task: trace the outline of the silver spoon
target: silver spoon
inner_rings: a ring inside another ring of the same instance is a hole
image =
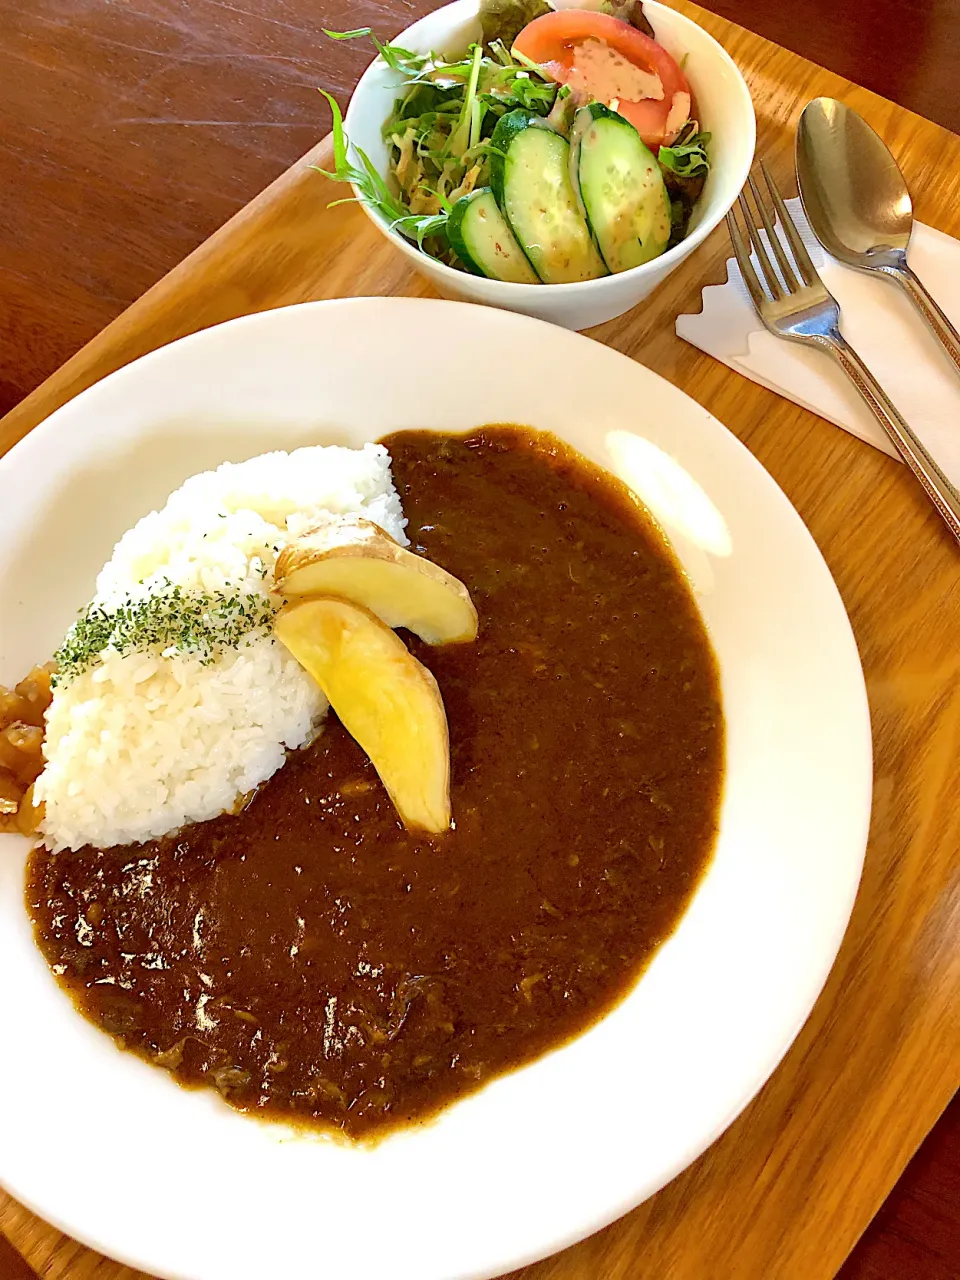
[[[799,189],[806,217],[819,242],[834,258],[849,266],[886,275],[903,288],[960,373],[960,335],[907,263],[906,255],[913,224],[912,203],[907,186],[893,156],[880,137],[853,109],[834,99],[818,98],[809,103],[801,113],[796,140],[796,163]]]

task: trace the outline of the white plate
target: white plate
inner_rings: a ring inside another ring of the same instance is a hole
[[[858,888],[870,806],[871,746],[865,689],[853,637],[831,576],[797,514],[753,457],[705,410],[647,369],[581,336],[520,316],[453,303],[400,298],[316,303],[247,317],[173,344],[109,377],[51,416],[0,462],[0,681],[9,682],[47,654],[92,590],[96,571],[121,533],[192,472],[274,448],[317,442],[360,443],[399,428],[465,429],[490,421],[517,421],[553,431],[645,493],[657,509],[694,582],[720,664],[728,738],[728,762],[717,854],[689,910],[634,992],[588,1034],[449,1109],[435,1123],[362,1150],[241,1118],[210,1092],[183,1092],[166,1074],[121,1051],[73,1011],[35,949],[23,904],[24,841],[0,837],[0,1182],[43,1217],[103,1252],[165,1277],[216,1280],[325,1277],[340,1280],[440,1280],[491,1276],[543,1256],[608,1223],[661,1187],[721,1133],[770,1075],[810,1011],[834,959]]]

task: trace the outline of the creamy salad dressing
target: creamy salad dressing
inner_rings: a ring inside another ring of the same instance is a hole
[[[608,103],[612,100],[640,101],[647,98],[662,101],[664,97],[663,83],[657,74],[641,69],[604,41],[591,37],[578,43],[575,47],[573,67],[568,82],[575,91],[580,91],[601,102]]]

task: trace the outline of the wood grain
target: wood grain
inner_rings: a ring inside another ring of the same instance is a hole
[[[786,1059],[757,1099],[714,1146],[663,1191],[612,1227],[555,1257],[517,1273],[515,1280],[632,1280],[640,1274],[677,1280],[824,1280],[834,1274],[957,1087],[960,1058],[960,879],[957,875],[960,815],[955,799],[960,781],[960,558],[918,489],[901,466],[808,413],[743,380],[675,338],[671,322],[679,311],[696,309],[702,284],[722,279],[727,246],[719,232],[638,311],[593,331],[593,336],[658,370],[726,422],[768,468],[800,511],[834,574],[854,626],[866,673],[874,728],[876,787],[869,851],[851,927],[823,995]],[[315,297],[430,292],[355,208],[326,209],[332,190],[309,166],[328,154],[322,143],[0,422],[0,450],[8,447],[58,405],[104,374],[165,341],[235,315]],[[802,104],[819,92],[849,100],[885,136],[904,166],[923,220],[960,235],[960,139],[690,4],[678,3],[723,42],[746,73],[757,105],[761,151],[788,187],[792,131]],[[135,1272],[102,1261],[3,1197],[0,1226],[40,1273],[51,1280],[131,1280]]]
[[[960,1095],[956,1096],[924,1143],[838,1275],[838,1280],[954,1280],[960,1272],[958,1261],[957,1217],[960,1206]]]
[[[329,112],[315,89],[318,84],[345,100],[368,56],[362,45],[326,42],[321,31],[371,24],[387,37],[436,4],[434,0],[0,0],[0,415],[10,408],[304,152],[329,126]],[[960,41],[960,0],[712,0],[708,7],[952,129],[960,130],[960,95],[955,90]]]
[[[0,0],[0,414],[6,411],[221,225],[328,130],[331,117],[317,85],[345,100],[370,56],[364,42],[334,43],[323,36],[322,27],[343,30],[371,23],[390,36],[436,5],[430,0],[175,0]]]
[[[0,1280],[37,1280],[36,1273],[30,1268],[21,1255],[17,1253],[4,1237],[0,1236]]]
[[[955,65],[960,54],[960,4],[955,0],[862,0],[850,3],[834,0],[806,0],[799,4],[786,4],[779,0],[710,0],[707,8],[887,98],[950,129],[960,133],[960,95],[956,91]]]

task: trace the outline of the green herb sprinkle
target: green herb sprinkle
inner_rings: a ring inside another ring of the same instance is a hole
[[[225,649],[236,648],[250,633],[269,628],[278,609],[268,598],[254,593],[238,594],[193,592],[168,583],[163,589],[144,598],[131,598],[110,608],[94,603],[88,606],[73,625],[54,656],[58,667],[53,683],[68,682],[96,663],[105,648],[123,655],[135,651],[167,651],[198,656],[205,665],[213,662]]]

